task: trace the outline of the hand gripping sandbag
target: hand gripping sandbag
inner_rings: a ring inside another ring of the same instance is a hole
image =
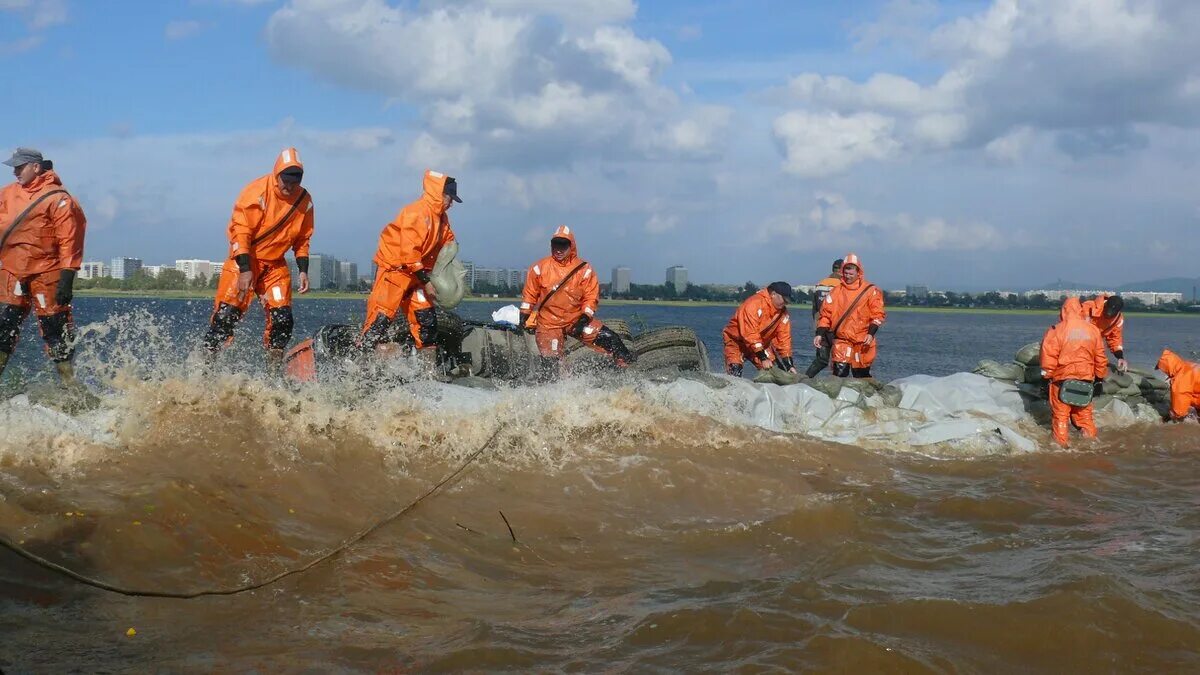
[[[440,307],[447,309],[452,309],[460,304],[465,294],[465,269],[462,264],[457,258],[459,248],[456,241],[451,241],[440,250],[431,275],[431,282],[437,291],[436,304]]]

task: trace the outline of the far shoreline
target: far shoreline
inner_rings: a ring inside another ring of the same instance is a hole
[[[76,289],[75,297],[121,299],[213,300],[214,290],[150,290],[126,291],[111,289]],[[1036,309],[1027,308],[953,307],[919,307],[896,305],[886,307],[887,312],[943,314],[994,314],[1047,315],[1059,313],[1058,308]],[[735,307],[739,304],[731,301],[647,300],[619,299],[602,299],[600,304],[610,306],[656,306],[686,308],[713,307]],[[303,295],[294,294],[293,298],[298,301],[321,300],[358,300],[365,303],[368,293],[336,291],[313,291]],[[1200,317],[1200,313],[1126,310],[1128,315],[1186,318]],[[515,304],[521,301],[518,297],[465,297],[462,302]],[[805,304],[803,308],[806,312],[809,306]]]

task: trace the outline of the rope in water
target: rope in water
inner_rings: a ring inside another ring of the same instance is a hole
[[[264,588],[285,578],[306,572],[349,548],[380,528],[398,519],[414,509],[423,501],[433,495],[463,472],[487,450],[507,425],[502,423],[482,445],[471,454],[454,470],[420,496],[399,510],[348,538],[335,548],[299,567],[284,571],[263,581],[227,589],[213,589],[185,592],[176,592],[133,589],[119,586],[86,576],[61,565],[45,559],[0,536],[0,546],[41,567],[91,587],[127,596],[179,599],[192,599],[207,596],[230,596]]]

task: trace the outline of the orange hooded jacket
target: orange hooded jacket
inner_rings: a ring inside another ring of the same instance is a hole
[[[1069,297],[1064,300],[1060,312],[1060,321],[1046,332],[1041,345],[1041,369],[1044,376],[1052,382],[1060,382],[1067,379],[1082,380],[1101,380],[1107,375],[1108,365],[1100,332],[1084,315],[1079,298]]]
[[[229,260],[247,252],[254,259],[268,261],[281,260],[288,249],[293,250],[296,257],[307,257],[314,228],[313,201],[306,191],[299,192],[289,199],[281,195],[278,174],[285,169],[293,167],[304,169],[296,148],[287,148],[281,152],[275,163],[272,173],[253,180],[244,188],[235,203],[228,231],[230,246]],[[301,194],[304,201],[298,204],[286,222],[280,222],[293,206]]]
[[[552,255],[539,260],[528,270],[520,309],[522,313],[537,312],[536,317],[531,317],[530,324],[550,330],[562,329],[570,326],[582,315],[594,317],[599,301],[599,282],[590,264],[579,259],[575,237],[569,226],[558,226],[551,238],[564,238],[570,241],[570,247],[562,262],[556,261]],[[539,309],[539,304],[555,288],[561,286]],[[579,266],[579,269],[563,285],[563,279]]]
[[[753,294],[738,307],[723,331],[724,341],[738,344],[743,354],[753,356],[765,350],[772,359],[778,357],[791,357],[793,350],[790,317],[785,304],[783,309],[777,310],[772,303],[769,290],[765,288]],[[771,355],[768,347],[773,348],[775,354]]]
[[[18,277],[22,277],[63,269],[79,269],[82,263],[86,220],[82,210],[72,197],[66,192],[50,196],[37,204],[8,236],[0,253],[0,267]],[[51,191],[63,189],[61,180],[53,170],[46,170],[26,187],[15,181],[0,190],[0,236],[7,232],[17,217],[40,197]]]
[[[1107,299],[1112,296],[1105,294],[1100,294],[1093,299],[1083,303],[1082,307],[1084,314],[1099,330],[1110,351],[1115,354],[1123,352],[1123,329],[1124,319],[1123,312],[1119,312],[1115,317],[1108,317],[1104,315],[1104,306]]]
[[[843,271],[847,265],[856,265],[859,270],[858,279],[852,284],[847,283],[843,275],[842,281],[826,295],[818,317],[817,329],[831,329],[849,309],[851,314],[842,321],[833,339],[859,345],[869,336],[871,325],[880,326],[887,320],[882,291],[865,280],[865,271],[857,255],[850,253],[844,257]],[[861,300],[854,305],[855,299],[870,286]]]
[[[1187,416],[1192,407],[1200,406],[1200,364],[1186,361],[1168,349],[1164,349],[1156,366],[1157,369],[1165,373],[1170,380],[1171,399],[1170,412],[1173,419],[1181,419]]]
[[[381,270],[394,270],[413,274],[424,269],[432,269],[443,246],[456,239],[443,203],[444,186],[448,177],[440,172],[426,170],[423,180],[423,195],[415,201],[405,206],[392,221],[385,226],[381,233],[377,251],[373,260]]]

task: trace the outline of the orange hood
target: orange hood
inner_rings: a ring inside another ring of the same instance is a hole
[[[1161,371],[1171,378],[1176,377],[1187,366],[1187,362],[1169,349],[1164,349],[1156,365],[1156,369]]]
[[[566,257],[563,259],[562,264],[568,264],[573,263],[578,259],[576,242],[574,234],[569,226],[560,225],[555,231],[551,238],[552,241],[555,238],[564,238],[570,241],[570,245]],[[553,256],[553,252],[551,248],[551,256]]]
[[[289,147],[280,152],[277,158],[272,172],[268,179],[269,186],[277,196],[286,201],[294,200],[299,193],[294,194],[289,197],[285,197],[280,190],[280,183],[278,176],[283,170],[295,167],[303,171],[304,168],[297,150],[293,147]]]
[[[445,174],[432,170],[426,170],[423,179],[423,198],[431,209],[438,215],[445,213],[444,202],[444,191],[446,182],[450,177]]]
[[[1080,301],[1077,297],[1066,297],[1063,302],[1060,311],[1060,321],[1064,321],[1070,318],[1084,318],[1084,314],[1082,305]]]
[[[848,253],[843,259],[843,263],[842,272],[840,276],[842,284],[848,284],[844,275],[846,266],[853,265],[857,267],[859,271],[857,284],[865,281],[865,269],[862,264],[860,259],[855,253]],[[856,284],[853,288],[857,288]]]

